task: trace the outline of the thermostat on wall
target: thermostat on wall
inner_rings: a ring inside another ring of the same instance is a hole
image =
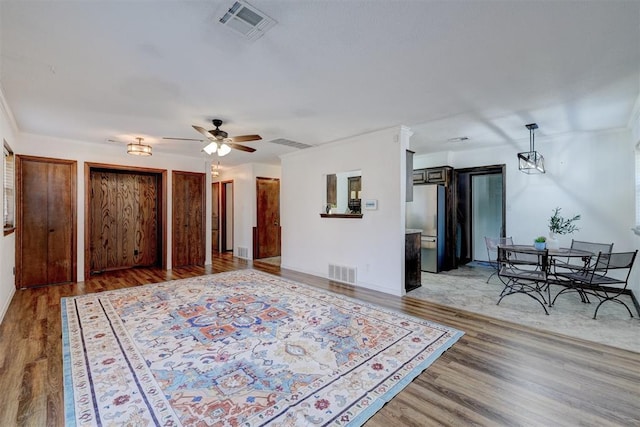
[[[378,206],[378,202],[377,199],[368,199],[364,201],[364,209],[369,210],[377,210]]]

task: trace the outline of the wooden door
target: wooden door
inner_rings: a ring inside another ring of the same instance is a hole
[[[149,174],[99,169],[92,169],[89,178],[91,188],[89,204],[90,230],[91,273],[140,266],[158,265],[158,233],[159,229],[158,202],[158,179],[155,175]]]
[[[220,235],[219,233],[220,219],[220,182],[212,183],[212,247],[212,252],[215,253],[220,251],[219,239]]]
[[[18,200],[16,238],[16,287],[21,288],[50,284],[71,282],[76,280],[76,162],[72,161],[23,156],[17,156],[16,167]]]
[[[280,192],[280,183],[279,179],[269,178],[257,178],[257,223],[256,232],[257,236],[255,244],[257,244],[256,258],[262,258],[280,256],[281,247],[280,230],[279,202]]]
[[[172,198],[173,204],[172,262],[174,267],[193,265],[204,265],[205,257],[205,175],[201,173],[178,172],[174,171],[172,176],[173,188]]]

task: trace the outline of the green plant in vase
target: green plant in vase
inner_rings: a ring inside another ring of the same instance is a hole
[[[549,220],[549,238],[546,243],[547,248],[552,249],[556,249],[559,247],[559,243],[557,239],[557,235],[561,235],[570,234],[579,229],[575,223],[577,221],[581,218],[581,215],[576,215],[570,218],[565,218],[559,214],[562,208],[556,207],[552,215]]]
[[[534,247],[538,250],[544,250],[546,246],[546,240],[547,240],[545,236],[538,236],[534,241]]]

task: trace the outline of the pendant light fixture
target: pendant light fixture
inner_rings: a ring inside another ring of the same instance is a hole
[[[144,156],[152,156],[152,147],[141,143],[145,139],[141,137],[136,137],[137,143],[129,143],[127,146],[127,153],[131,155]]]
[[[527,129],[529,129],[530,137],[530,151],[518,153],[519,169],[521,171],[528,174],[539,173],[545,173],[544,162],[543,156],[535,150],[535,141],[534,130],[539,127],[536,123],[526,124]]]
[[[216,167],[213,168],[212,173],[212,177],[215,178],[219,177],[220,173],[220,163],[218,162]]]

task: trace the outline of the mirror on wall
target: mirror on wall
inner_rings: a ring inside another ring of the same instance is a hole
[[[361,216],[362,212],[361,200],[362,192],[362,183],[361,170],[355,170],[343,172],[333,173],[325,175],[326,189],[324,200],[324,215],[343,215]]]

